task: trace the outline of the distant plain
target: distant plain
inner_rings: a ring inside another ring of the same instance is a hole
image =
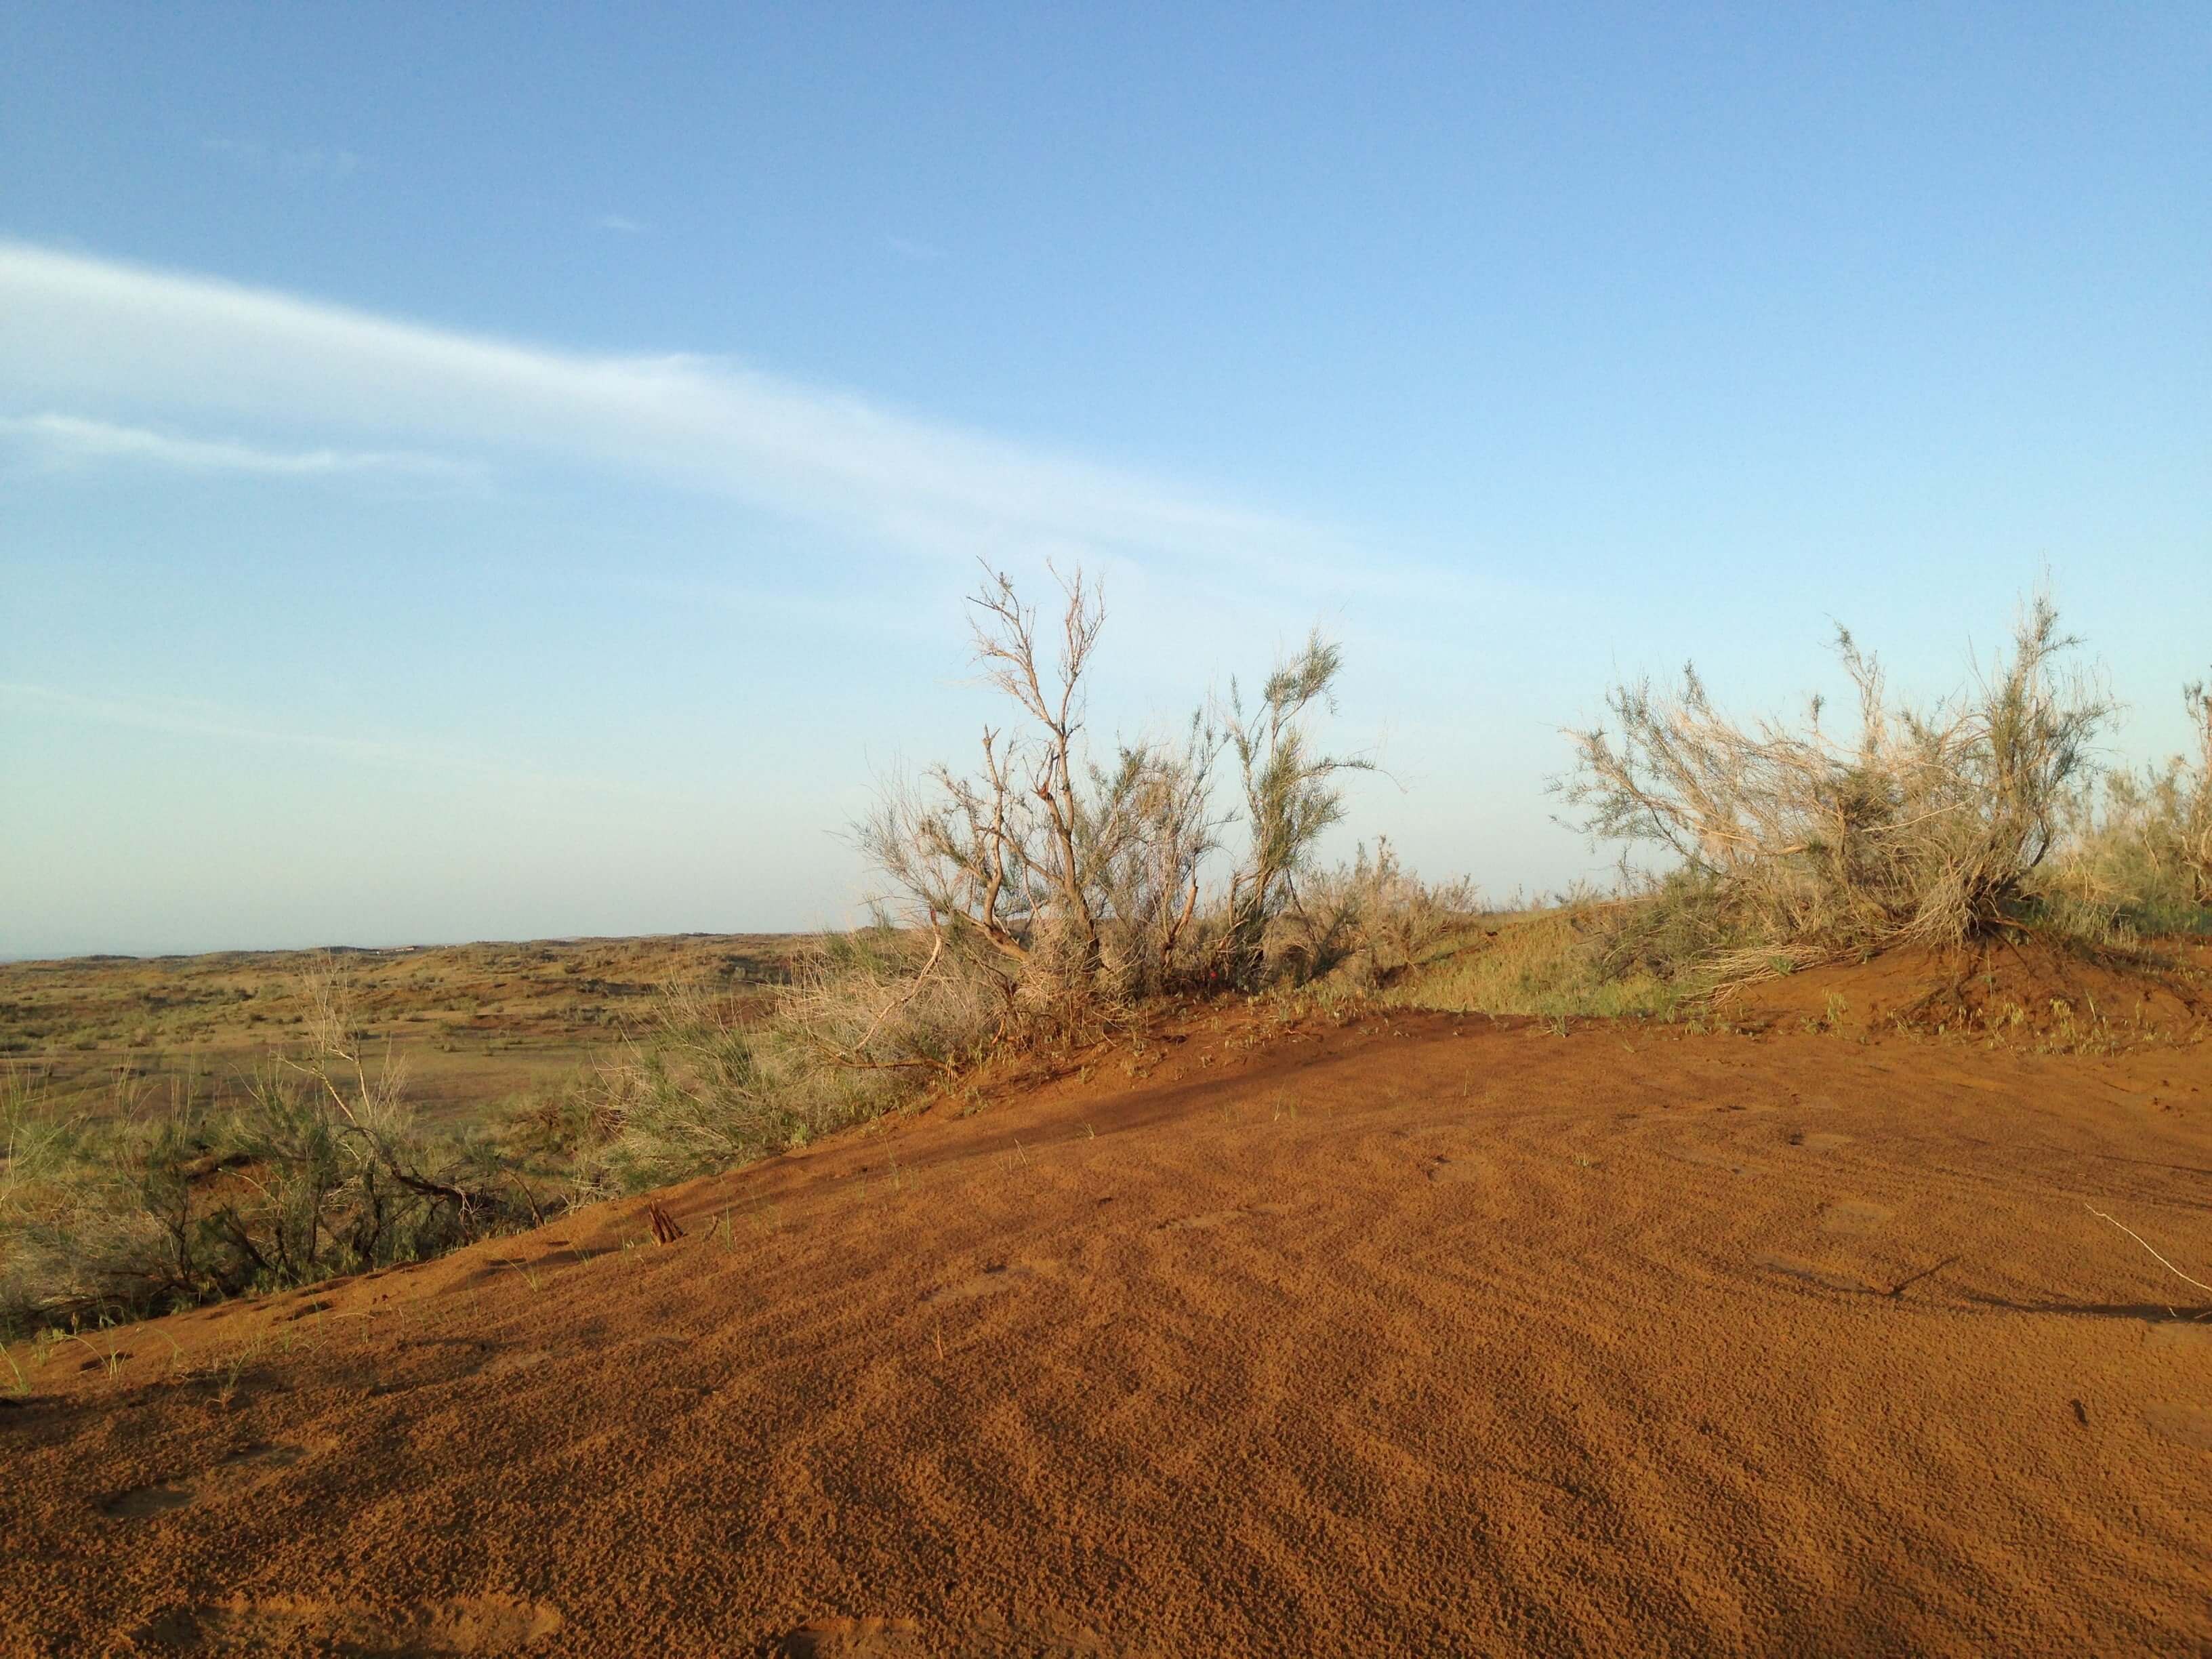
[[[106,956],[0,963],[0,1070],[32,1085],[56,1108],[104,1114],[164,1104],[180,1091],[221,1101],[275,1052],[296,1047],[306,1013],[298,992],[303,971],[333,963],[351,984],[367,1051],[377,1063],[404,1066],[407,1098],[423,1120],[453,1124],[537,1088],[556,1086],[615,1042],[669,982],[698,982],[765,1006],[807,935],[682,935],[325,951],[239,951],[146,957]]]

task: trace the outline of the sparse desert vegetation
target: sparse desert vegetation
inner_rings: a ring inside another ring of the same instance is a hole
[[[235,953],[152,962],[118,959],[1,964],[10,1052],[0,1066],[0,1316],[11,1323],[81,1328],[423,1257],[539,1218],[597,1186],[568,1139],[603,1060],[625,1052],[624,1030],[654,1025],[665,999],[713,1004],[733,1019],[756,1018],[771,1002],[802,942],[757,937],[437,947],[406,951]]]
[[[1646,684],[1617,686],[1607,696],[1614,726],[1577,734],[1577,768],[1561,791],[1593,837],[1659,846],[1674,859],[1631,925],[1631,953],[1683,962],[1721,983],[1740,983],[1844,954],[1908,945],[1958,948],[2023,926],[2039,874],[2092,778],[2092,750],[2112,709],[2082,674],[2065,672],[2059,659],[2075,642],[2060,635],[2056,608],[2039,595],[2015,629],[2011,652],[1955,701],[1922,709],[1899,704],[1889,695],[1879,660],[1839,631],[1837,650],[1857,696],[1856,731],[1832,735],[1816,698],[1802,722],[1739,723],[1714,708],[1692,668],[1677,696],[1661,696]]]
[[[2072,801],[2046,890],[2047,902],[2081,932],[2125,942],[2139,937],[2204,932],[2212,915],[2212,682],[2196,682],[2185,688],[2182,699],[2192,728],[2192,752],[2140,770],[2123,767],[2101,772],[2095,787]]]
[[[410,1097],[427,1117],[472,1116],[489,1103],[564,1075],[634,1023],[667,984],[714,986],[749,1008],[764,1007],[789,974],[791,957],[804,941],[782,936],[689,936],[633,939],[563,939],[396,948],[220,952],[154,959],[116,957],[0,963],[0,1071],[32,1083],[57,1106],[87,1115],[140,1109],[181,1094],[226,1100],[272,1049],[298,1045],[313,1014],[301,978],[326,964],[340,969],[350,988],[359,1035],[380,1054],[386,1047],[407,1057]]]
[[[0,1659],[2212,1659],[2212,5],[2111,6],[6,5],[0,37]]]
[[[64,1650],[70,1632],[114,1632],[150,1651],[836,1652],[1016,1656],[1289,1651],[1586,1652],[1628,1631],[1681,1647],[1947,1652],[2185,1650],[2203,1628],[2204,1299],[2099,1217],[2113,1216],[2196,1279],[2212,1253],[2197,1171],[2212,1159],[2212,1044],[2052,1052],[2038,1043],[1926,1042],[1860,1022],[1887,957],[1767,982],[1846,999],[1845,1026],[1778,1018],[1755,1037],[1683,1021],[1604,1022],[1382,1011],[1304,992],[1187,1005],[1047,1079],[981,1074],[928,1109],[408,1267],[13,1349],[0,1645]]]
[[[1617,889],[1491,913],[1470,881],[1425,881],[1381,837],[1332,866],[1317,848],[1344,814],[1340,776],[1373,763],[1319,742],[1341,657],[1316,633],[1261,681],[1188,714],[1176,739],[1093,744],[1085,701],[1106,609],[1080,573],[1064,580],[1049,628],[1004,576],[988,572],[974,600],[973,657],[1009,718],[984,730],[975,772],[940,765],[887,789],[855,836],[885,885],[878,919],[854,933],[810,939],[631,941],[7,967],[7,1158],[0,1169],[0,1312],[16,1327],[76,1328],[428,1257],[595,1202],[778,1153],[1009,1067],[1047,1075],[1198,999],[1670,1022],[1759,1030],[1785,1017],[1838,1031],[1854,1020],[1848,997],[1776,987],[1822,963],[1885,957],[1893,983],[1856,1024],[2082,1048],[2195,1039],[2206,1021],[2207,854],[2212,821],[2212,696],[2185,692],[2202,750],[2146,771],[2110,770],[2094,757],[2112,711],[2045,598],[2026,605],[2008,653],[1954,700],[1923,709],[1898,704],[1875,657],[1838,635],[1856,718],[1838,732],[1816,699],[1801,720],[1739,720],[1715,708],[1692,669],[1676,694],[1629,682],[1608,693],[1609,725],[1577,733],[1559,796],[1590,836],[1661,853],[1659,866],[1624,866]],[[412,1079],[426,1063],[448,1092],[427,1111]]]
[[[1555,788],[1589,837],[1660,857],[1656,865],[1624,862],[1615,891],[1568,896],[1511,928],[1487,927],[1423,983],[1450,1006],[1546,1013],[1654,1014],[1739,1000],[1750,988],[1822,963],[1901,951],[1936,980],[1964,981],[1996,955],[2033,953],[2063,981],[2067,962],[2134,968],[2171,988],[2197,981],[2193,954],[2146,943],[2198,936],[2212,921],[2193,864],[2212,797],[2212,734],[2200,754],[2142,773],[2109,769],[2096,756],[2114,712],[2089,672],[2066,660],[2079,643],[2062,634],[2053,604],[2039,595],[2025,605],[2008,652],[1951,701],[1922,709],[1895,702],[1877,659],[1839,631],[1837,653],[1856,696],[1856,721],[1838,732],[1815,697],[1801,720],[1739,720],[1714,707],[1693,667],[1672,695],[1639,680],[1611,689],[1608,724],[1572,733],[1576,764]],[[2211,734],[2203,688],[2188,687],[2185,700],[2201,732]]]
[[[1003,574],[988,574],[975,597],[973,656],[1017,724],[985,728],[977,774],[933,766],[917,786],[894,785],[860,831],[860,848],[886,883],[897,921],[929,939],[915,987],[942,976],[975,988],[957,1001],[981,1012],[969,1043],[1045,1043],[1097,1034],[1141,997],[1203,988],[1249,990],[1318,971],[1323,951],[1348,951],[1368,912],[1340,902],[1323,937],[1297,884],[1312,872],[1319,841],[1344,815],[1339,775],[1370,766],[1367,758],[1323,752],[1312,730],[1315,715],[1332,706],[1341,653],[1318,633],[1269,672],[1249,704],[1234,679],[1225,703],[1194,711],[1179,741],[1125,741],[1099,753],[1086,732],[1086,680],[1106,618],[1103,600],[1079,572],[1063,581],[1058,626],[1041,641],[1038,616]],[[896,1062],[912,1059],[878,1028],[851,1058]],[[1220,806],[1212,775],[1226,757],[1235,768],[1232,805]],[[1372,871],[1358,877],[1370,899],[1384,890]]]
[[[888,788],[856,837],[884,883],[877,918],[853,933],[7,966],[9,1074],[0,1102],[0,1307],[28,1535],[55,1550],[94,1522],[119,1576],[0,1616],[7,1640],[100,1626],[154,1651],[624,1651],[690,1616],[671,1603],[577,1590],[578,1552],[645,1525],[757,1652],[1128,1654],[1072,1612],[1107,1594],[1121,1623],[1220,1652],[1426,1641],[1446,1651],[1584,1649],[1626,1626],[1853,1650],[2024,1648],[2051,1627],[2022,1591],[2060,1592],[2082,1647],[2161,1649],[2201,1631],[2203,1534],[2191,1471],[2212,1439],[2196,1374],[2208,1235],[2194,1182],[2212,1153],[2212,927],[2205,878],[2212,702],[2186,692],[2205,750],[2148,770],[2110,770],[2096,747],[2112,711],[2040,600],[1988,673],[1938,707],[1899,705],[1874,658],[1839,638],[1856,720],[1738,720],[1688,672],[1679,692],[1618,684],[1559,792],[1585,830],[1630,849],[1614,888],[1492,908],[1470,881],[1425,879],[1379,835],[1330,864],[1346,775],[1372,763],[1321,739],[1341,658],[1320,635],[1158,740],[1093,744],[1084,695],[1106,617],[1096,590],[1070,577],[1050,627],[995,574],[976,596],[974,655],[1006,708],[971,773],[941,765]],[[597,1472],[570,1533],[535,1498],[473,1498],[549,1568],[491,1590],[448,1560],[380,1559],[368,1598],[227,1595],[148,1579],[154,1540],[218,1521],[234,1548],[358,1549],[318,1493],[421,1409],[443,1413],[424,1458],[447,1487],[477,1490],[470,1441]],[[1413,1600],[1366,1607],[1301,1516],[1314,1504]],[[830,1592],[791,1492],[868,1557],[862,1598]],[[1074,1548],[1040,1569],[1038,1537],[1102,1537],[1106,1491],[1137,1572]],[[1896,1592],[1839,1607],[1806,1589],[1838,1560]],[[1730,1560],[1737,1512],[1779,1544],[1754,1567],[1683,1571],[1684,1556]],[[1624,1544],[1565,1585],[1550,1562],[1596,1527]],[[920,1511],[954,1518],[960,1571],[913,1528]],[[126,1406],[137,1434],[88,1445],[78,1426]],[[2035,1516],[2033,1560],[1977,1547]],[[642,1477],[659,1493],[649,1524],[611,1498]],[[1261,1534],[1230,1486],[1272,1481]],[[989,1604],[1042,1571],[1051,1605]],[[1193,1458],[1194,1401],[1219,1455]],[[868,1401],[856,1429],[823,1400]]]

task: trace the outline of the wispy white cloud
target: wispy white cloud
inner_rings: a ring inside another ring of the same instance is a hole
[[[1327,528],[1223,504],[1150,477],[894,412],[859,398],[698,356],[589,356],[442,330],[212,280],[0,241],[0,396],[18,405],[159,411],[162,418],[245,422],[255,429],[360,434],[441,452],[496,450],[643,475],[727,495],[797,520],[932,552],[997,558],[1042,555],[1155,563],[1197,560],[1255,566],[1295,586],[1334,590],[1368,586],[1376,573],[1344,537]]]
[[[924,263],[939,262],[946,258],[945,250],[933,244],[894,234],[885,235],[885,243],[890,251],[909,260]]]
[[[276,477],[315,478],[351,475],[381,475],[450,483],[481,483],[485,471],[480,464],[406,452],[355,451],[323,447],[302,451],[276,451],[231,440],[193,438],[141,428],[49,412],[28,416],[0,416],[0,446],[11,444],[46,467],[70,467],[98,463],[132,464],[197,473],[231,473]]]
[[[600,216],[594,222],[596,228],[626,235],[641,234],[649,228],[643,223],[620,214],[607,214]]]
[[[296,180],[315,178],[341,179],[356,171],[360,165],[360,156],[347,149],[271,148],[258,143],[222,137],[203,139],[203,150],[248,170]]]
[[[222,744],[315,753],[357,765],[407,771],[456,775],[505,786],[665,799],[676,799],[665,793],[592,775],[532,769],[420,740],[356,737],[274,726],[202,700],[140,696],[94,696],[38,684],[0,681],[0,709],[19,718],[64,719]]]

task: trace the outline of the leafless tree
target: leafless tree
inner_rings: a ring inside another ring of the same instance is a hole
[[[1102,829],[1084,795],[1079,744],[1085,718],[1084,678],[1104,617],[1103,605],[1079,573],[1064,580],[1057,660],[1041,660],[1036,611],[1021,602],[1009,577],[987,569],[973,604],[973,649],[985,681],[1012,702],[1023,724],[983,731],[980,774],[964,777],[940,763],[918,784],[890,787],[858,833],[863,852],[933,933],[944,934],[955,958],[989,973],[1009,1002],[1048,948],[1072,957],[1076,972],[1094,975],[1103,958],[1096,877]]]

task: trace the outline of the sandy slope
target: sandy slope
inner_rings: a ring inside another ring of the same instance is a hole
[[[1236,1016],[963,1118],[949,1109],[669,1195],[690,1237],[658,1249],[629,1204],[437,1264],[124,1332],[116,1370],[81,1345],[32,1373],[35,1398],[0,1415],[0,1647],[9,1652],[723,1654],[2196,1653],[2212,1651],[2212,1307],[2084,1210],[2092,1199],[2211,1279],[2212,1047],[2095,1060],[1801,1034],[1751,1039],[1422,1016],[1269,1036]]]

